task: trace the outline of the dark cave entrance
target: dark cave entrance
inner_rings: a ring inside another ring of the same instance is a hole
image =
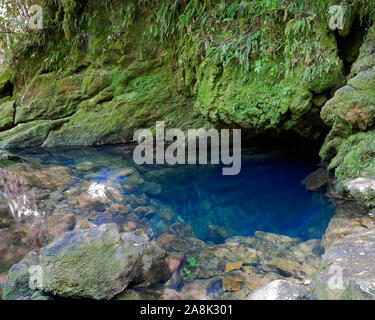
[[[5,85],[1,88],[0,89],[0,98],[12,96],[13,94],[13,84],[9,81],[5,83]]]
[[[317,121],[316,126],[319,127],[322,133],[318,139],[312,139],[301,135],[294,130],[269,130],[256,134],[252,130],[246,129],[242,129],[242,146],[245,148],[255,147],[266,152],[271,152],[283,150],[288,152],[292,156],[297,156],[305,155],[316,161],[316,163],[320,163],[319,151],[322,145],[324,138],[329,130],[323,123],[321,119],[317,119],[315,117],[309,121]]]
[[[338,53],[340,58],[343,62],[345,75],[346,76],[350,74],[353,63],[358,59],[360,51],[360,47],[362,46],[366,32],[366,25],[360,21],[360,17],[356,17],[353,22],[351,27],[349,33],[345,36],[340,35],[339,31],[335,31],[336,41],[337,39]]]

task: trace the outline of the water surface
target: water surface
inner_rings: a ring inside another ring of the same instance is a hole
[[[292,152],[286,149],[272,150],[256,147],[243,150],[242,157],[242,169],[240,174],[235,176],[223,176],[221,165],[184,165],[168,166],[152,165],[136,166],[132,159],[132,150],[130,146],[117,145],[94,148],[68,148],[49,150],[38,148],[19,152],[19,154],[44,165],[63,166],[73,169],[75,177],[72,186],[83,183],[105,185],[109,183],[119,185],[119,191],[126,196],[135,196],[145,200],[146,206],[154,202],[172,209],[178,216],[160,225],[160,220],[150,215],[142,218],[154,231],[153,237],[165,231],[166,223],[174,224],[180,220],[191,226],[194,236],[209,243],[220,243],[233,236],[251,236],[256,231],[265,231],[304,239],[319,238],[323,235],[334,210],[332,205],[323,192],[309,192],[301,185],[301,181],[310,173],[317,169],[317,159],[310,154],[302,152]],[[119,223],[123,222],[122,217],[112,210],[111,215],[107,211],[91,219],[96,224],[107,222],[112,219]],[[120,173],[130,168],[136,172],[129,176]],[[74,213],[88,215],[86,211],[74,209]],[[57,202],[49,205],[59,205]]]

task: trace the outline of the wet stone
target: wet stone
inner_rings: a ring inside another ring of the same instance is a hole
[[[369,210],[353,201],[348,201],[336,200],[336,213],[330,221],[328,226],[326,232],[323,237],[322,246],[326,248],[337,240],[342,238],[348,235],[357,233],[368,230],[375,227],[375,222],[373,217],[369,214]]]
[[[315,171],[306,177],[302,182],[302,183],[306,188],[309,191],[317,191],[322,188],[328,185],[332,180],[331,174],[325,169],[323,168],[319,168],[319,169]]]

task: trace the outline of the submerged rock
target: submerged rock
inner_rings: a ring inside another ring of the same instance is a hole
[[[46,166],[30,162],[25,163],[18,163],[10,167],[6,169],[24,178],[28,187],[34,187],[42,189],[46,189],[50,192],[55,189],[62,190],[66,189],[70,185],[74,182],[74,178],[72,170],[66,167],[62,166]]]
[[[306,190],[311,191],[317,191],[330,183],[332,179],[331,178],[330,174],[327,170],[323,168],[319,168],[319,169],[313,172],[306,177],[302,182],[302,183],[306,188]]]
[[[27,255],[31,248],[27,248],[24,244],[21,243],[24,233],[19,230],[15,230],[14,227],[13,220],[9,221],[9,222],[3,219],[1,221],[3,225],[0,224],[0,273],[5,271],[9,269],[12,265],[18,262],[23,259]]]
[[[245,281],[245,278],[242,276],[241,275],[237,276],[232,276],[224,275],[222,278],[222,282],[223,290],[226,291],[236,291],[240,290],[242,285]]]
[[[220,274],[225,271],[228,262],[240,262],[247,265],[255,264],[259,262],[262,253],[252,248],[247,247],[237,243],[228,243],[224,244],[215,246],[208,246],[204,248],[198,258],[198,262],[196,267],[196,271],[193,273],[192,278],[205,279],[216,276]]]

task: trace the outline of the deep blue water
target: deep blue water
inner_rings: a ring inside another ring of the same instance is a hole
[[[265,231],[300,238],[304,240],[322,237],[334,210],[332,203],[324,196],[324,192],[307,192],[300,182],[310,173],[317,169],[317,159],[308,154],[296,152],[291,153],[287,150],[264,150],[257,148],[248,149],[242,152],[242,170],[238,176],[223,176],[221,166],[204,165],[176,166],[136,166],[132,159],[132,150],[126,146],[107,146],[105,147],[85,149],[76,148],[51,150],[37,149],[23,151],[21,154],[35,159],[44,164],[63,165],[74,169],[78,174],[78,182],[80,173],[75,166],[88,161],[98,163],[98,167],[90,172],[93,181],[101,183],[114,178],[114,171],[123,168],[134,167],[145,180],[160,184],[162,192],[158,194],[149,193],[148,196],[173,207],[186,223],[190,224],[196,237],[209,242],[219,243],[231,236],[250,236],[256,231]]]
[[[171,204],[182,217],[191,225],[197,237],[206,240],[215,240],[215,232],[212,227],[207,232],[207,226],[218,226],[226,229],[221,228],[216,240],[220,242],[221,233],[246,236],[251,235],[256,231],[263,231],[298,237],[304,240],[322,237],[329,222],[334,212],[334,208],[329,199],[325,198],[323,192],[308,192],[300,182],[310,173],[317,169],[316,163],[303,158],[296,159],[280,154],[260,154],[250,152],[243,154],[242,170],[238,176],[222,176],[221,167],[203,169],[195,167],[191,168],[189,177],[170,179],[163,183],[163,193],[156,197],[162,201]],[[173,192],[183,188],[184,192]]]

